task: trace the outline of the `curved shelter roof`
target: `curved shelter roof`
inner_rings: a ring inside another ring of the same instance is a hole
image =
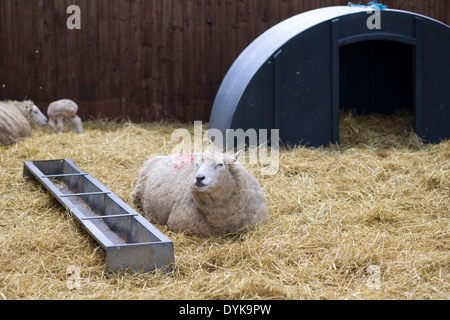
[[[339,122],[341,67],[340,48],[356,43],[380,41],[397,43],[405,46],[376,48],[378,56],[370,55],[371,49],[365,49],[367,63],[380,67],[389,65],[389,57],[395,58],[395,52],[410,48],[410,67],[412,87],[411,91],[416,133],[432,142],[450,137],[450,41],[450,27],[429,17],[410,12],[390,9],[382,10],[380,17],[381,29],[369,29],[367,23],[374,11],[368,7],[337,6],[317,9],[294,16],[272,27],[251,43],[234,62],[223,80],[215,99],[208,127],[219,129],[226,138],[227,129],[279,129],[280,139],[286,143],[316,146],[339,141]],[[382,72],[375,81],[382,82],[397,72],[394,64]],[[383,92],[385,96],[392,95],[392,101],[405,100],[386,84]],[[408,78],[400,78],[396,81],[409,82]],[[363,70],[352,70],[356,75]]]

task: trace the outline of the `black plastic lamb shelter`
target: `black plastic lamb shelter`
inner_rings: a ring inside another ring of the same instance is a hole
[[[437,143],[450,137],[450,27],[431,18],[411,12],[389,9],[378,11],[371,7],[357,6],[336,6],[317,9],[294,16],[276,25],[261,35],[242,52],[226,75],[218,91],[211,114],[209,127],[219,129],[225,139],[228,129],[279,129],[280,140],[284,143],[317,146],[339,142],[339,108],[349,108],[368,113],[374,112],[389,113],[400,108],[407,108],[413,112],[415,133],[429,142]],[[266,137],[260,137],[260,144]]]

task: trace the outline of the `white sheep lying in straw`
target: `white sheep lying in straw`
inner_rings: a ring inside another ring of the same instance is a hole
[[[151,157],[140,171],[137,185],[132,194],[132,202],[142,208],[144,212],[144,216],[152,222],[168,226],[173,231],[202,236],[227,234],[237,231],[245,226],[265,221],[268,215],[268,210],[265,203],[265,195],[258,182],[237,160],[240,152],[232,157],[217,153],[187,155],[165,156],[157,156]]]
[[[57,132],[62,134],[64,119],[68,119],[72,126],[72,130],[78,133],[82,133],[83,132],[81,119],[76,114],[78,110],[78,105],[74,101],[67,99],[63,99],[50,103],[47,112],[49,119],[49,124],[52,129],[55,127],[55,120],[57,123]]]
[[[39,126],[45,126],[48,121],[46,117],[32,101],[0,101],[0,145],[8,145],[22,138],[31,136],[33,133],[33,129]]]

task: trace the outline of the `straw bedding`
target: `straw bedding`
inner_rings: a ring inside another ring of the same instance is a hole
[[[449,248],[450,196],[450,141],[434,145],[423,144],[412,132],[412,118],[401,112],[391,117],[376,115],[358,116],[346,111],[341,118],[341,144],[322,148],[286,147],[281,150],[279,172],[272,176],[261,176],[259,165],[245,165],[258,178],[266,194],[270,221],[264,225],[220,237],[200,238],[170,232],[163,226],[156,226],[173,241],[176,259],[171,274],[158,271],[146,274],[125,271],[115,274],[105,273],[104,252],[50,195],[36,183],[24,181],[22,177],[23,160],[70,158],[83,170],[91,174],[128,203],[137,179],[138,170],[151,154],[169,154],[176,143],[170,140],[173,129],[193,127],[174,123],[137,124],[99,120],[85,122],[85,134],[80,135],[67,131],[61,135],[52,134],[48,128],[38,129],[34,136],[0,149],[0,298],[7,299],[449,299],[450,261]]]

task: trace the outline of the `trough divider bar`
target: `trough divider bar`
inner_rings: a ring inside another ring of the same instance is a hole
[[[126,217],[130,217],[137,216],[137,214],[118,214],[116,215],[107,215],[91,217],[84,217],[80,219],[83,220],[89,220],[104,219],[117,218]]]
[[[109,194],[112,192],[106,191],[102,191],[98,192],[94,192],[80,193],[66,194],[62,194],[61,197],[66,197],[81,196],[96,195]]]
[[[89,174],[85,173],[73,173],[71,174],[61,174],[45,175],[41,176],[41,178],[48,178],[63,177],[80,176],[85,176]]]

